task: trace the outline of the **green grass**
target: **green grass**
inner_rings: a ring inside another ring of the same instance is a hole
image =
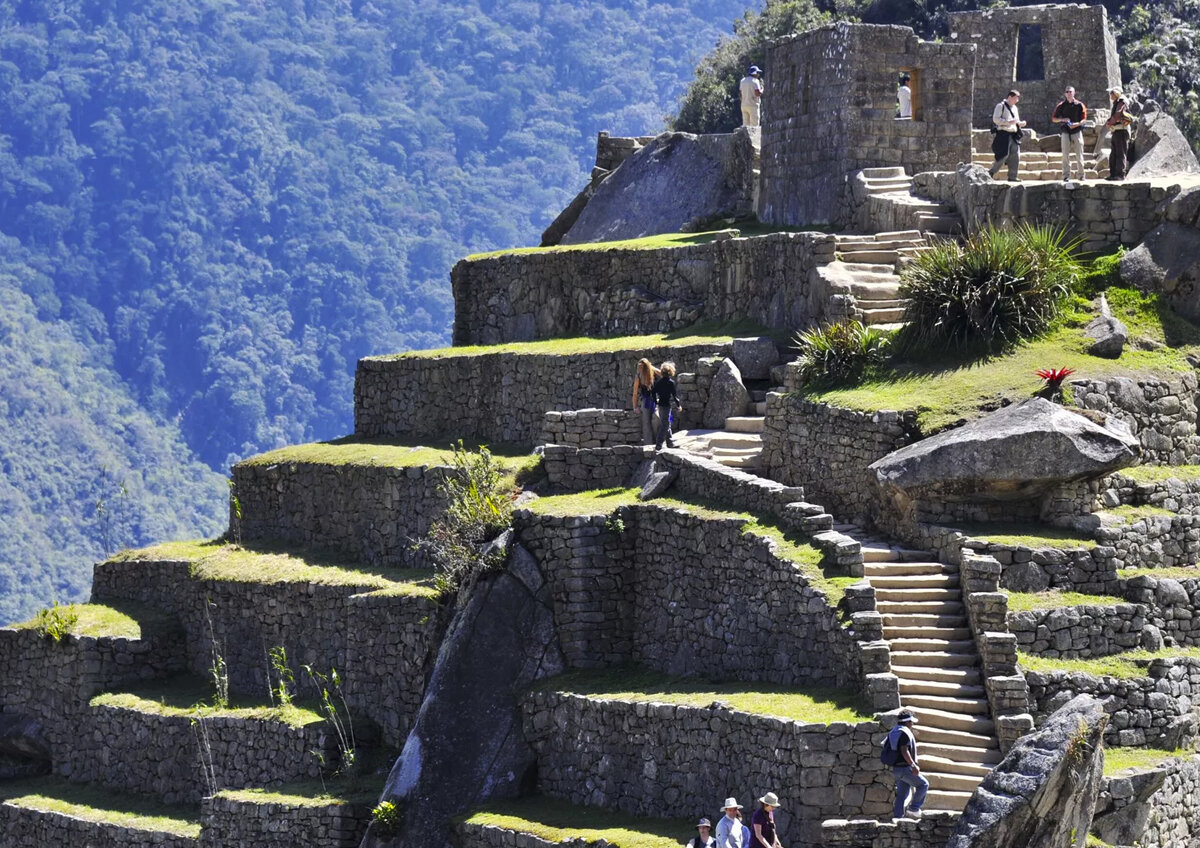
[[[1111,775],[1122,770],[1132,768],[1152,768],[1161,764],[1166,760],[1183,758],[1193,756],[1196,752],[1182,749],[1171,751],[1163,749],[1149,748],[1119,747],[1105,747],[1104,775]]]
[[[1148,505],[1138,506],[1127,505],[1103,511],[1105,514],[1121,518],[1127,523],[1134,523],[1144,518],[1173,517],[1177,514],[1166,509]]]
[[[460,819],[471,825],[500,827],[512,831],[534,835],[552,843],[580,840],[585,846],[603,841],[616,848],[677,848],[695,835],[694,821],[678,819],[655,819],[635,817],[624,813],[591,807],[575,806],[566,802],[540,797],[530,797],[516,800],[494,802]]]
[[[1084,534],[1067,529],[1038,524],[979,523],[955,525],[957,529],[974,539],[984,540],[999,545],[1032,549],[1049,548],[1065,550],[1096,547],[1096,541]]]
[[[1077,372],[1069,379],[1188,373],[1192,370],[1186,356],[1200,350],[1200,328],[1172,313],[1154,297],[1147,299],[1133,296],[1129,290],[1109,289],[1108,296],[1114,314],[1130,327],[1131,336],[1148,338],[1169,346],[1154,352],[1127,347],[1119,361],[1104,360],[1086,354],[1088,342],[1081,329],[1095,314],[1080,309],[1069,313],[1061,324],[1041,339],[1028,342],[1005,354],[981,358],[942,356],[936,361],[900,362],[884,368],[879,376],[859,386],[806,393],[809,398],[839,407],[867,411],[884,410],[915,411],[920,432],[929,435],[959,423],[979,417],[1003,404],[1030,398],[1043,384],[1034,372],[1042,368],[1071,367]]]
[[[873,710],[859,695],[845,690],[785,687],[768,684],[739,682],[717,683],[695,678],[674,677],[641,668],[619,667],[594,671],[578,671],[566,673],[539,684],[534,689],[541,691],[571,693],[603,700],[650,702],[705,707],[718,700],[735,710],[809,724],[828,724],[839,722],[854,724],[873,720]]]
[[[1200,567],[1194,566],[1180,566],[1168,568],[1132,568],[1122,569],[1117,572],[1117,576],[1122,579],[1128,579],[1140,576],[1181,580],[1200,579]]]
[[[314,464],[340,466],[344,465],[401,468],[452,465],[454,452],[448,440],[444,448],[375,440],[359,440],[352,436],[330,441],[291,446],[254,456],[238,464],[246,466],[259,466],[285,464]],[[505,444],[487,447],[503,468],[514,473],[525,472],[537,466],[541,459],[522,446]],[[468,450],[474,450],[477,446],[467,445]]]
[[[162,716],[207,718],[220,716],[241,719],[255,719],[279,722],[297,728],[322,722],[324,718],[317,710],[298,704],[286,706],[274,706],[246,698],[232,698],[228,708],[218,708],[208,703],[213,697],[212,681],[192,676],[180,676],[154,682],[130,691],[106,693],[95,696],[90,702],[90,706],[120,708]]]
[[[88,821],[105,823],[142,830],[166,832],[181,837],[198,838],[201,830],[198,808],[165,805],[152,800],[133,796],[126,792],[112,793],[84,784],[72,783],[56,778],[39,778],[31,780],[0,782],[0,800],[23,807],[48,812],[59,813]]]
[[[1142,483],[1162,482],[1171,479],[1178,479],[1186,482],[1200,479],[1200,466],[1193,465],[1183,466],[1142,465],[1123,469],[1116,473],[1122,477],[1127,478],[1135,482]]]
[[[1147,677],[1147,662],[1157,659],[1185,658],[1200,659],[1200,647],[1175,647],[1153,652],[1140,649],[1093,659],[1062,659],[1042,657],[1023,653],[1019,653],[1019,663],[1026,671],[1043,672],[1080,672],[1092,675],[1128,679]]]
[[[171,619],[154,610],[135,603],[122,601],[109,604],[72,604],[59,607],[63,614],[73,614],[78,617],[69,629],[70,634],[82,637],[140,639],[145,635],[174,627]],[[17,629],[33,629],[37,627],[37,618],[12,625]]]
[[[716,240],[717,234],[733,229],[736,237],[754,237],[783,232],[801,232],[796,228],[774,227],[755,222],[747,222],[698,233],[663,233],[632,239],[544,247],[536,246],[510,248],[469,255],[464,261],[475,261],[503,256],[575,252],[601,252],[617,250],[653,250],[711,243]],[[821,228],[807,228],[808,231],[815,231]]]
[[[427,571],[367,567],[356,561],[335,557],[323,558],[307,551],[295,552],[282,549],[254,550],[230,544],[221,540],[172,542],[120,553],[111,558],[109,562],[168,561],[186,561],[191,563],[191,574],[194,579],[252,583],[305,583],[332,586],[349,586],[380,590],[420,597],[435,598],[439,595],[432,585],[432,575]]]
[[[681,509],[700,518],[713,519],[735,519],[743,521],[743,531],[775,542],[780,557],[796,564],[812,588],[825,593],[829,604],[836,607],[844,595],[846,588],[862,579],[828,573],[823,553],[800,534],[785,530],[772,520],[763,516],[756,516],[747,511],[731,510],[719,504],[701,499],[662,497],[649,502],[649,506]],[[561,517],[607,515],[620,507],[639,504],[637,489],[611,488],[540,498],[527,504],[528,508],[536,513]]]
[[[1122,597],[1084,594],[1075,592],[1053,590],[1044,592],[1030,593],[1008,592],[1008,612],[1017,612],[1079,606],[1110,606],[1127,602]]]

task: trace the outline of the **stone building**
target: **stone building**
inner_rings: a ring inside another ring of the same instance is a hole
[[[971,124],[975,45],[923,42],[907,27],[837,23],[775,41],[768,51],[761,148],[760,219],[775,225],[845,224],[849,200],[848,175],[863,168],[903,166],[909,173],[952,170],[971,157]],[[913,119],[897,119],[897,78],[902,71],[911,75]]]
[[[994,106],[1013,87],[1021,91],[1021,116],[1039,133],[1052,132],[1051,115],[1066,86],[1073,85],[1079,98],[1091,108],[1108,108],[1107,88],[1121,85],[1116,39],[1108,26],[1106,7],[1063,4],[1002,8],[950,14],[949,37],[951,43],[976,46],[973,123],[977,127],[989,127]]]

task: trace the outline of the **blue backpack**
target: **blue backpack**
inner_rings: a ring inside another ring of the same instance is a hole
[[[899,760],[899,754],[898,749],[893,741],[893,732],[889,732],[885,737],[882,746],[880,754],[880,760],[884,765],[891,766],[895,766]]]

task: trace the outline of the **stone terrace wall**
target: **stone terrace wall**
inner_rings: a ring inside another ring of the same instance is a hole
[[[880,821],[865,819],[850,821],[843,819],[830,819],[823,823],[820,845],[824,848],[938,848],[947,844],[954,831],[958,821],[958,816],[927,816],[919,821],[901,820],[894,822],[887,819]]]
[[[327,803],[300,806],[276,803],[245,803],[218,795],[204,799],[202,806],[203,829],[199,848],[293,848],[304,845],[318,845],[324,848],[357,848],[364,835],[370,816],[369,806],[331,801]]]
[[[1002,566],[1001,587],[1009,591],[1038,592],[1053,588],[1096,594],[1116,594],[1120,587],[1116,571],[1124,565],[1116,560],[1114,548],[1102,546],[1070,549],[1048,548],[1036,548],[992,542],[985,539],[966,539],[963,546],[995,558]]]
[[[544,466],[551,485],[564,491],[575,492],[591,489],[615,488],[628,486],[636,468],[649,457],[641,446],[628,445],[611,447],[578,449],[562,445],[547,445],[544,452]]]
[[[1114,507],[1119,505],[1152,506],[1176,513],[1181,512],[1200,513],[1200,479],[1194,478],[1182,479],[1178,478],[1150,481],[1136,480],[1119,472],[1104,478],[1103,496],[1105,506]]]
[[[54,764],[67,762],[78,740],[77,735],[92,696],[109,689],[144,682],[182,671],[185,665],[184,645],[181,631],[168,632],[142,640],[69,636],[57,643],[31,630],[4,628],[0,630],[0,707],[5,712],[18,712],[40,719]],[[21,844],[60,844],[31,842]]]
[[[50,813],[16,807],[0,802],[0,830],[4,835],[4,844],[12,846],[118,846],[122,848],[199,848],[200,843],[197,839],[164,832],[135,830],[114,824],[88,821],[59,813]],[[220,843],[222,848],[227,848],[227,843]]]
[[[1170,760],[1161,767],[1122,772],[1104,779],[1096,812],[1097,817],[1112,813],[1118,813],[1137,800],[1135,788],[1137,784],[1159,775],[1164,775],[1162,786],[1144,802],[1150,809],[1142,833],[1136,835],[1136,844],[1142,848],[1174,848],[1193,845],[1200,839],[1200,758],[1192,757]]]
[[[866,469],[872,462],[916,440],[915,413],[880,412],[864,413],[818,404],[796,396],[769,393],[761,459],[765,475],[789,485],[803,486],[808,495],[844,520],[878,516],[880,499],[874,477]]]
[[[560,518],[519,510],[515,518],[519,541],[537,557],[554,593],[555,619],[566,664],[573,668],[596,668],[634,662],[665,673],[784,684],[830,685],[859,690],[863,685],[863,664],[854,634],[843,628],[824,595],[812,589],[794,564],[774,554],[767,540],[743,534],[741,519],[703,519],[670,507],[640,505],[624,509],[625,533],[606,528],[607,516]]]
[[[549,445],[563,445],[576,448],[599,448],[623,445],[640,445],[642,436],[640,411],[629,409],[584,409],[578,410],[546,413],[540,442]]]
[[[1173,749],[1195,742],[1197,714],[1196,692],[1200,692],[1200,661],[1188,658],[1155,659],[1149,663],[1146,677],[1129,678],[1100,677],[1084,673],[1063,671],[1042,672],[1026,671],[1031,709],[1038,725],[1056,709],[1078,694],[1086,693],[1106,701],[1105,708],[1111,717],[1105,736],[1106,745],[1143,746]]]
[[[1097,540],[1116,549],[1117,567],[1164,568],[1195,565],[1200,554],[1200,515],[1154,515],[1138,517],[1121,524],[1109,525],[1096,530]]]
[[[1143,451],[1142,463],[1147,464],[1184,465],[1200,462],[1200,438],[1197,434],[1197,399],[1198,379],[1195,373],[1178,374],[1170,380],[1150,377],[1129,378],[1117,377],[1100,380],[1072,380],[1076,405],[1113,415],[1128,424],[1133,434],[1138,435]]]
[[[633,815],[691,817],[712,807],[714,800],[732,794],[752,798],[772,786],[781,795],[780,831],[785,843],[808,843],[818,833],[821,820],[834,816],[890,816],[894,783],[878,756],[878,743],[885,730],[879,723],[815,725],[749,714],[721,705],[701,707],[594,699],[566,693],[532,692],[523,703],[524,736],[538,753],[540,792],[575,803],[619,809]]]
[[[1138,604],[1117,604],[1110,606],[1072,606],[1007,613],[1008,629],[1016,636],[1019,650],[1025,653],[1057,658],[1070,659],[1101,657],[1142,647],[1143,630],[1147,624],[1146,608]]]
[[[475,345],[521,342],[569,336],[612,336],[663,333],[687,327],[701,320],[725,321],[749,318],[771,328],[791,330],[821,318],[824,304],[810,288],[810,270],[834,260],[834,236],[820,233],[779,233],[657,249],[576,250],[529,254],[511,254],[459,261],[450,274],[455,298],[454,345]]]
[[[434,356],[405,355],[386,358],[366,358],[359,361],[355,385],[355,432],[359,437],[436,439],[445,444],[456,438],[531,444],[540,436],[546,411],[625,405],[630,396],[637,360],[644,356],[656,362],[673,359],[679,372],[695,371],[700,357],[732,354],[732,342],[711,343],[566,355],[501,353]]]
[[[209,619],[227,664],[232,693],[260,696],[267,692],[267,652],[276,645],[286,647],[301,698],[316,694],[310,682],[300,669],[305,663],[324,673],[335,667],[341,676],[348,703],[357,715],[373,720],[382,731],[385,744],[400,746],[422,699],[427,661],[441,636],[438,606],[432,599],[371,591],[371,587],[333,586],[305,583],[253,583],[191,579],[188,562],[107,562],[96,565],[93,581],[94,599],[128,599],[146,603],[180,618],[186,632],[188,669],[205,676],[212,662]]]
[[[233,467],[233,491],[241,505],[241,517],[230,514],[231,536],[246,542],[265,541],[344,554],[374,566],[420,566],[425,562],[413,543],[424,536],[447,505],[438,487],[450,469],[443,466],[397,468],[381,466],[292,463],[273,464],[241,463]]]
[[[1144,575],[1121,579],[1121,590],[1127,600],[1143,605],[1147,611],[1148,624],[1158,629],[1164,638],[1172,639],[1177,644],[1185,646],[1200,646],[1200,617],[1193,612],[1200,608],[1200,576],[1188,579],[1177,579]]]

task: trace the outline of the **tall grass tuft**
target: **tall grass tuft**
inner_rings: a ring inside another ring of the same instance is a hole
[[[797,364],[804,385],[819,388],[859,382],[875,368],[885,364],[890,348],[890,336],[859,321],[850,320],[797,333],[793,341],[799,356]]]

